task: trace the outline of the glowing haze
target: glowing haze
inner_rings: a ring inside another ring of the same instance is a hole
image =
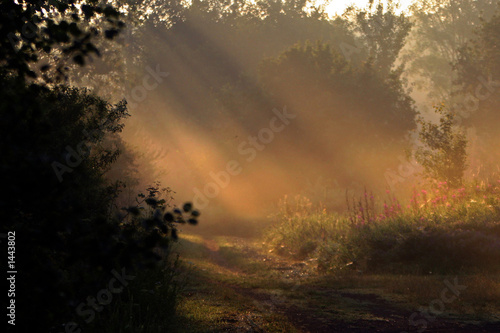
[[[210,73],[203,55],[196,55],[174,47],[168,57],[160,53],[154,56],[152,64],[146,75],[150,75],[155,68],[160,68],[160,72],[171,72],[168,77],[164,74],[139,107],[131,110],[133,116],[125,128],[125,138],[149,157],[155,168],[163,173],[160,180],[177,192],[176,197],[179,201],[194,201],[195,206],[205,212],[224,211],[249,218],[265,215],[266,207],[274,203],[285,195],[308,194],[335,204],[344,204],[346,187],[384,187],[386,183],[383,171],[387,162],[400,163],[392,154],[396,151],[402,151],[402,146],[384,147],[390,157],[381,158],[377,153],[370,157],[367,152],[374,150],[354,137],[350,131],[337,123],[333,114],[316,116],[310,111],[316,108],[308,95],[301,98],[300,85],[308,85],[306,80],[299,82],[299,86],[290,90],[298,92],[290,97],[278,96],[282,103],[269,108],[260,106],[250,99],[243,107],[250,111],[245,116],[240,110],[223,106],[213,115],[194,114],[199,97],[209,95],[211,90]],[[226,63],[244,68],[245,52],[237,49],[240,45],[220,40],[219,33],[194,26],[201,35],[219,49],[226,57]],[[330,13],[342,11],[353,1],[334,1],[327,7]],[[181,87],[192,94],[191,106],[174,92]],[[382,138],[386,133],[373,131],[364,135]],[[364,7],[368,1],[354,1],[357,6]],[[357,176],[356,184],[348,177],[346,173]],[[337,134],[343,135],[344,142],[339,142]],[[320,88],[328,95],[330,88]],[[358,124],[367,120],[359,117]],[[401,7],[407,8],[408,0]]]
[[[376,89],[353,74],[345,74],[341,62],[349,63],[361,50],[347,41],[340,28],[329,42],[321,33],[321,29],[314,30],[314,38],[326,40],[335,52],[319,59],[326,59],[342,69],[324,81],[319,70],[291,54],[288,64],[278,56],[298,41],[305,41],[306,37],[294,35],[298,32],[290,28],[272,40],[265,40],[266,31],[253,34],[242,43],[238,35],[232,36],[224,29],[208,28],[205,21],[192,19],[175,33],[156,36],[164,44],[146,45],[149,66],[145,73],[141,86],[130,89],[130,99],[139,94],[138,106],[130,110],[133,117],[126,123],[124,137],[129,143],[138,148],[157,173],[145,174],[149,181],[159,179],[163,185],[172,187],[179,202],[193,201],[205,216],[213,214],[221,221],[219,212],[249,219],[266,215],[266,209],[285,196],[305,195],[316,201],[328,202],[332,209],[345,208],[345,190],[377,189],[384,192],[388,184],[386,170],[402,170],[407,180],[412,169],[405,164],[403,135],[393,133],[397,131],[407,133],[410,128],[402,119],[400,128],[392,118],[391,105],[383,92],[387,89],[380,80]],[[368,0],[333,1],[326,7],[329,14],[342,13],[351,3],[362,9],[368,5]],[[259,70],[266,57],[272,57],[268,81],[261,81],[266,71]],[[395,101],[406,119],[412,118],[402,99]],[[412,1],[401,1],[400,10],[406,10]],[[210,50],[218,50],[211,56],[207,56],[201,42]],[[219,83],[229,77],[233,85],[226,86]],[[258,46],[266,50],[264,57],[259,53]],[[272,101],[264,99],[272,95]]]
[[[368,2],[367,0],[331,0],[325,8],[329,15],[334,16],[335,14],[340,15],[344,12],[345,9],[351,5],[353,5],[359,8],[363,8],[367,6]],[[415,1],[413,0],[399,0],[400,6],[399,10],[402,11],[407,10],[410,5]],[[385,3],[387,1],[382,1]]]

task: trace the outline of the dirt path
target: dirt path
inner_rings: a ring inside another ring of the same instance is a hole
[[[225,324],[208,332],[285,332],[292,331],[305,333],[342,332],[454,332],[462,333],[471,332],[500,332],[500,323],[480,323],[462,319],[446,313],[436,318],[428,315],[427,319],[422,315],[415,316],[412,326],[409,318],[417,309],[408,308],[407,304],[390,301],[378,294],[363,290],[343,288],[318,282],[318,274],[314,271],[315,261],[295,261],[264,252],[246,239],[232,237],[225,240],[222,245],[215,239],[202,239],[201,243],[207,255],[208,264],[213,265],[211,270],[221,270],[217,275],[203,278],[203,282],[224,294],[231,293],[224,301],[246,303],[248,309],[238,311],[226,310],[230,315],[222,318]],[[288,328],[269,329],[266,321],[284,320],[288,322]]]

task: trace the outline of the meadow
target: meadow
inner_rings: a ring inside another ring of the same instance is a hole
[[[346,196],[346,213],[328,212],[322,204],[314,205],[304,196],[286,197],[281,201],[275,214],[270,217],[272,224],[255,237],[215,236],[194,234],[181,236],[177,249],[184,259],[185,267],[190,273],[179,304],[183,332],[365,332],[425,332],[498,332],[500,313],[500,292],[499,273],[500,240],[499,205],[500,183],[470,184],[453,189],[443,182],[422,189],[414,189],[411,197],[401,201],[389,191],[379,199],[366,190],[359,198]]]

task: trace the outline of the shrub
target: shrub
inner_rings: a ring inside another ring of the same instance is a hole
[[[115,216],[113,201],[120,189],[119,184],[108,183],[103,175],[119,153],[114,147],[105,146],[105,136],[121,132],[121,120],[127,116],[125,103],[110,104],[84,90],[62,86],[49,88],[6,77],[0,77],[0,130],[4,136],[0,144],[2,152],[2,170],[0,178],[5,195],[0,202],[0,212],[2,220],[2,232],[16,231],[16,269],[22,273],[17,276],[16,299],[32,300],[18,305],[17,310],[19,318],[30,318],[29,322],[35,322],[40,330],[47,331],[53,326],[67,321],[74,316],[76,306],[90,295],[95,295],[110,278],[112,269],[119,271],[124,267],[132,272],[135,268],[148,269],[155,266],[160,258],[158,247],[168,248],[169,238],[177,238],[175,223],[188,221],[196,224],[196,213],[189,204],[182,211],[176,208],[166,213],[165,202],[158,198],[159,188],[154,186],[148,189],[148,195],[142,195],[144,202],[128,209],[130,221],[123,221]],[[54,170],[54,162],[59,162],[59,175]],[[67,153],[71,150],[75,152],[69,159]],[[192,214],[184,218],[185,213]]]
[[[466,154],[467,141],[464,132],[454,128],[454,121],[455,115],[443,106],[435,107],[436,113],[441,115],[438,125],[431,122],[426,122],[420,117],[418,122],[421,126],[419,136],[424,146],[417,149],[415,156],[418,162],[422,164],[426,173],[431,179],[439,181],[446,181],[451,187],[457,187],[461,185],[463,180],[463,175],[466,168],[467,152]]]

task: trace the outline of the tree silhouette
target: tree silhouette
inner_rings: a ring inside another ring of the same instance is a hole
[[[112,6],[99,4],[98,0],[70,0],[66,1],[52,0],[38,0],[34,1],[24,0],[17,1],[11,0],[4,0],[0,4],[0,64],[2,71],[24,77],[35,78],[41,75],[47,81],[52,82],[66,77],[66,67],[70,60],[82,66],[91,54],[99,55],[99,51],[93,43],[96,38],[102,36],[109,39],[113,39],[124,25],[120,20],[118,11]],[[53,68],[52,75],[46,75]]]

